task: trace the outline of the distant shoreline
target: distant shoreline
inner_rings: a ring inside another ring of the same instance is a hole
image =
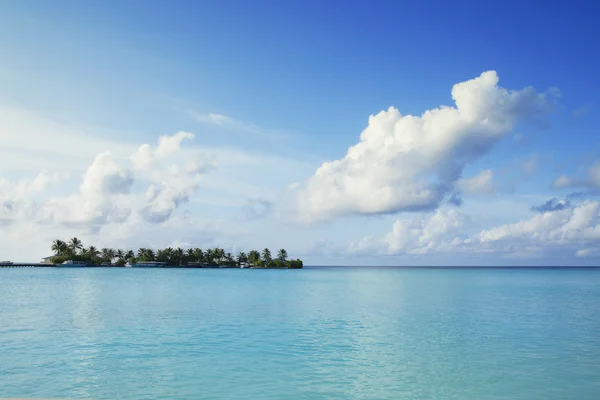
[[[354,265],[350,266],[338,265],[307,265],[302,268],[315,269],[395,269],[418,270],[600,270],[600,266],[360,266]],[[26,267],[45,268],[56,268],[60,269],[67,268],[71,269],[84,268],[103,268],[110,269],[114,268],[139,269],[280,269],[295,269],[293,268],[261,267],[248,266],[244,267],[236,266],[224,266],[170,265],[157,267],[145,266],[127,267],[123,266],[89,265],[74,265],[31,263],[16,263],[6,264],[0,263],[0,268],[22,268]]]

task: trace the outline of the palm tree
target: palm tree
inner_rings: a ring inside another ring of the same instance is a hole
[[[153,250],[152,249],[144,248],[139,248],[137,254],[137,259],[143,261],[155,261],[155,254]]]
[[[182,263],[183,265],[187,265],[188,263],[193,261],[194,257],[194,249],[190,248],[189,248],[184,251]]]
[[[280,249],[278,252],[278,260],[282,261],[286,261],[288,255],[286,250],[284,249]]]
[[[70,241],[68,246],[71,251],[75,254],[77,253],[77,250],[79,250],[83,248],[82,242],[77,238],[75,237],[73,237]]]
[[[166,260],[167,264],[172,265],[176,262],[175,261],[174,249],[170,247],[164,249],[166,257]]]
[[[139,248],[137,252],[137,258],[145,260],[146,253],[148,249],[144,248]]]
[[[214,255],[214,250],[210,249],[207,249],[204,255],[205,261],[205,262],[209,264],[213,264],[214,263],[215,253]]]
[[[99,252],[95,246],[91,246],[87,249],[86,254],[93,258],[95,258],[98,256]]]
[[[194,261],[199,262],[204,262],[204,255],[203,251],[199,248],[195,248],[193,252]]]
[[[265,248],[262,253],[262,257],[265,262],[267,263],[271,261],[272,261],[271,254],[270,250],[267,248]]]
[[[102,248],[100,252],[100,257],[102,260],[103,261],[108,262],[112,262],[112,261],[115,257],[115,251],[114,249],[106,248]]]
[[[260,254],[257,250],[253,250],[249,252],[248,257],[248,261],[253,264],[256,264],[259,260],[260,262]]]
[[[56,256],[60,256],[65,254],[65,253],[68,248],[67,244],[63,241],[59,239],[56,239],[53,243],[51,247],[51,249],[55,254]]]
[[[122,249],[117,249],[119,250],[116,250],[115,256],[120,260],[124,259],[125,253]]]
[[[135,259],[135,253],[131,250],[127,250],[125,254],[125,259],[128,261]]]
[[[214,251],[214,256],[217,260],[217,262],[220,266],[225,256],[225,252],[223,249],[219,248],[215,248]]]
[[[183,260],[184,252],[184,251],[182,248],[178,247],[174,252],[175,260],[177,261],[177,265],[181,265]]]
[[[161,249],[157,251],[156,258],[157,261],[166,262],[169,260],[169,255],[166,249]]]
[[[244,263],[248,262],[248,257],[244,252],[240,252],[237,256],[237,261],[239,266],[240,265]]]

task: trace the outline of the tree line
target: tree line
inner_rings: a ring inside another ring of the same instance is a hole
[[[270,251],[267,247],[260,252],[256,249],[248,252],[240,252],[235,256],[221,248],[216,248],[203,250],[199,248],[190,248],[186,249],[169,247],[164,249],[155,250],[148,248],[139,248],[136,252],[129,250],[106,248],[99,249],[94,246],[84,247],[82,241],[75,237],[67,241],[57,239],[53,241],[51,248],[54,254],[50,261],[55,264],[60,264],[67,260],[87,262],[94,264],[108,264],[116,266],[123,266],[128,262],[132,264],[140,262],[164,262],[170,266],[185,266],[191,264],[226,266],[234,267],[244,265],[250,265],[257,268],[303,268],[302,260],[297,259],[289,260],[287,251],[283,249],[278,250],[276,257],[272,256]]]

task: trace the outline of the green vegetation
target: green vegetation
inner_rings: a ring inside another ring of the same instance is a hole
[[[161,249],[156,251],[148,248],[141,248],[136,251],[130,250],[103,248],[99,250],[95,246],[84,247],[82,241],[75,237],[67,242],[57,239],[52,243],[51,248],[55,255],[49,260],[56,265],[68,260],[84,262],[93,265],[102,265],[123,266],[128,262],[132,264],[140,262],[164,262],[169,266],[210,266],[233,267],[248,266],[256,268],[270,268],[293,269],[303,268],[303,263],[300,259],[288,260],[288,255],[285,249],[278,250],[276,259],[272,259],[270,250],[266,248],[261,251],[253,250],[247,253],[241,252],[235,257],[230,253],[220,248],[209,249],[203,250],[199,248],[190,249],[172,248]]]

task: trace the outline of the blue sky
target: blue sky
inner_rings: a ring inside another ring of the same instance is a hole
[[[597,190],[600,186],[598,73],[596,3],[504,2],[493,6],[476,2],[342,2],[204,1],[53,2],[9,1],[0,4],[0,157],[0,197],[5,205],[0,214],[0,258],[19,257],[27,237],[32,258],[45,256],[50,238],[80,236],[84,242],[116,247],[221,246],[233,252],[258,247],[284,247],[310,264],[425,265],[597,264],[600,251]],[[453,85],[481,77],[464,90],[465,107],[420,129],[410,125],[406,115],[419,116],[442,105],[456,108],[452,95]],[[555,198],[561,209],[541,213],[530,210]],[[367,127],[370,139],[346,156]],[[381,121],[387,118],[400,121],[395,129]],[[387,111],[369,123],[369,117],[393,107],[400,112]],[[453,115],[464,119],[455,128]],[[471,112],[478,122],[464,120]],[[493,129],[483,120],[498,123]]]

